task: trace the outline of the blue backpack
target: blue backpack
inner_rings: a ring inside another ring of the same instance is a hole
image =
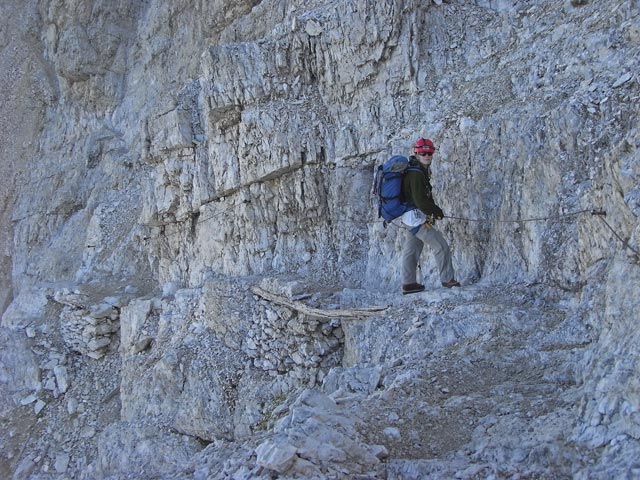
[[[378,209],[379,217],[384,218],[388,223],[407,212],[416,208],[413,203],[405,201],[402,194],[402,183],[404,176],[407,171],[421,171],[419,167],[411,166],[407,157],[397,155],[392,157],[382,165],[378,166],[374,181],[374,193],[377,197],[378,201]]]

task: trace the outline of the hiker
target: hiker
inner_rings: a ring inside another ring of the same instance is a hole
[[[407,232],[402,253],[402,294],[421,292],[426,287],[416,281],[416,270],[423,247],[425,243],[430,246],[435,256],[440,272],[440,281],[445,288],[460,287],[455,277],[449,246],[442,234],[434,228],[435,221],[444,218],[442,210],[435,202],[432,196],[432,187],[430,183],[430,167],[435,149],[433,142],[426,138],[420,138],[415,143],[413,149],[414,155],[409,157],[409,164],[411,168],[407,169],[402,181],[402,193],[406,202],[411,202],[416,208],[404,213],[401,217],[406,226],[411,227]]]

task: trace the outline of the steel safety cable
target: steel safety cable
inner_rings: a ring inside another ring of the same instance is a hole
[[[606,226],[615,236],[617,238],[621,241],[624,247],[627,248],[633,252],[638,256],[640,257],[640,251],[634,248],[630,245],[628,241],[624,240],[616,231],[606,220],[602,215],[598,217],[603,221]]]
[[[213,219],[221,217],[226,214],[232,210],[236,209],[238,205],[233,205],[225,209],[218,211],[213,214],[208,216],[205,218],[196,220],[196,225],[200,225]],[[177,225],[185,222],[187,219],[182,220],[170,223],[165,223],[156,225],[152,224],[139,224],[142,226],[149,228],[158,228],[165,227],[169,225]],[[179,234],[183,232],[183,230],[178,230],[171,233],[166,233],[161,236],[166,237],[170,237]],[[250,200],[245,200],[240,204],[245,204],[250,203]],[[152,237],[143,237],[144,241]],[[191,214],[191,218],[193,218],[195,214]],[[200,215],[198,212],[198,216]]]
[[[445,215],[445,218],[453,219],[472,222],[499,223],[521,223],[538,221],[555,220],[578,215],[588,213],[599,218],[614,235],[617,239],[621,241],[624,247],[629,249],[637,255],[640,256],[640,251],[634,248],[607,222],[605,218],[607,214],[605,210],[589,209],[582,210],[563,214],[554,215],[543,217],[520,219],[495,220],[481,219],[472,219],[463,217],[451,216]]]
[[[605,219],[606,211],[593,209],[585,209],[563,214],[552,215],[541,217],[533,217],[521,219],[484,219],[472,218],[450,215],[445,215],[444,218],[470,222],[497,223],[522,223],[555,220],[576,216],[587,213],[598,217],[620,242],[628,249],[640,257],[640,251],[630,245]],[[391,225],[399,229],[407,229],[402,225],[398,225],[393,222],[385,222],[377,220],[372,221],[364,220],[340,219],[331,219],[331,222],[357,224],[384,223],[385,225]],[[200,225],[213,219],[218,218],[224,215],[238,206],[234,205],[207,217],[197,221],[197,224]],[[163,235],[167,237],[181,233],[181,230]],[[161,227],[172,224],[164,224],[162,225],[143,225],[147,227]],[[243,204],[250,203],[250,200],[244,200]],[[144,237],[145,240],[151,237]]]
[[[578,211],[562,214],[552,215],[541,217],[535,217],[520,219],[482,219],[470,218],[455,216],[445,215],[444,218],[473,222],[496,223],[521,223],[542,221],[551,220],[555,220],[578,215],[585,213],[590,213],[593,215],[601,215],[605,214],[604,212],[591,209],[584,209]]]

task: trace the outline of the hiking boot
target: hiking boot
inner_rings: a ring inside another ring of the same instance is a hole
[[[412,283],[410,284],[406,284],[402,285],[402,293],[405,294],[415,293],[420,292],[425,290],[425,286],[421,284],[417,283]]]
[[[443,282],[442,285],[443,287],[448,288],[459,287],[461,286],[459,282],[458,282],[454,279],[451,280],[447,282]]]

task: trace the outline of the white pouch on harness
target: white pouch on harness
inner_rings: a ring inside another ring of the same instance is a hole
[[[415,209],[410,211],[406,212],[401,216],[402,222],[406,225],[410,227],[415,227],[420,225],[424,223],[427,219],[426,215],[419,209]]]

